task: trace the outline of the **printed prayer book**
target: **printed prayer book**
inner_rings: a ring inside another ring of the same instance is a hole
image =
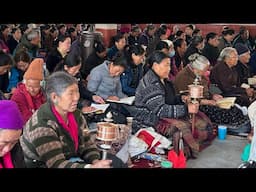
[[[84,112],[84,114],[95,113],[99,113],[97,114],[104,113],[109,106],[111,104],[98,104],[92,103],[91,106],[92,107],[96,108],[95,109],[95,110],[88,112]]]
[[[118,101],[114,100],[107,99],[106,101],[110,102],[121,103],[129,105],[132,105],[135,99],[135,96],[131,96],[129,97],[123,98],[119,100]]]
[[[235,103],[236,97],[226,97],[222,99],[221,99],[216,102],[217,106],[224,109],[230,109]]]

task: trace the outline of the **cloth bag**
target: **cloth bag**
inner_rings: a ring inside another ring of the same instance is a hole
[[[133,157],[143,153],[147,151],[148,147],[149,147],[148,144],[141,139],[134,135],[133,134],[130,138],[128,145],[128,150],[131,157]]]
[[[160,134],[156,132],[155,132],[154,128],[150,127],[146,128],[144,128],[139,130],[135,135],[136,136],[144,141],[148,146],[148,147],[147,151],[151,153],[156,153],[156,147],[164,149],[168,149],[170,147],[171,143],[171,141],[167,139],[167,138]]]

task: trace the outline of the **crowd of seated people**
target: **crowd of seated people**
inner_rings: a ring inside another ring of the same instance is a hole
[[[153,127],[155,131],[173,141],[174,148],[178,152],[177,135],[181,133],[186,149],[186,158],[197,157],[201,150],[201,144],[208,141],[213,133],[213,122],[212,111],[218,111],[217,101],[224,97],[235,96],[237,105],[249,107],[256,97],[254,87],[248,83],[248,78],[253,77],[255,65],[252,61],[255,46],[249,38],[249,31],[242,27],[235,37],[235,31],[225,26],[221,34],[210,32],[203,37],[201,30],[192,25],[188,25],[183,29],[177,27],[175,32],[166,24],[159,25],[149,24],[143,30],[137,25],[132,26],[131,30],[119,30],[112,38],[108,47],[102,41],[94,40],[91,54],[85,59],[82,41],[81,24],[70,25],[60,24],[45,24],[36,27],[32,25],[0,25],[0,105],[7,105],[17,113],[17,119],[21,118],[13,127],[11,121],[1,128],[1,123],[5,117],[9,121],[5,114],[0,113],[0,140],[10,133],[13,137],[8,146],[0,146],[1,151],[5,150],[0,157],[0,167],[9,167],[4,163],[6,154],[15,149],[20,136],[21,152],[20,157],[24,158],[24,167],[77,167],[92,168],[127,167],[127,164],[114,155],[108,154],[108,160],[101,160],[101,154],[87,133],[89,124],[86,119],[84,114],[94,110],[90,103],[103,104],[134,96],[136,100],[130,105],[119,103],[111,104],[108,111],[116,110],[125,117],[132,116],[134,120],[131,127],[133,135],[142,128]],[[184,93],[196,78],[203,87],[203,98],[197,103],[192,103],[189,95]],[[192,124],[189,114],[195,114],[195,130],[192,130]],[[209,88],[213,85],[219,89],[216,93]],[[234,109],[225,111],[231,117]],[[15,163],[10,167],[16,167]]]

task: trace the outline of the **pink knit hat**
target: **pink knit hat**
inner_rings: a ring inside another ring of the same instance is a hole
[[[11,129],[15,130],[22,129],[24,124],[23,119],[21,113],[18,108],[17,104],[14,101],[10,100],[0,100],[0,129]]]

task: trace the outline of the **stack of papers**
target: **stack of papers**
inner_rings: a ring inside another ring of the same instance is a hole
[[[109,102],[121,103],[125,104],[132,105],[135,99],[135,96],[131,96],[129,97],[123,98],[117,101],[118,100],[113,100],[109,99],[105,100]]]
[[[95,110],[88,112],[84,112],[84,114],[95,113],[105,113],[106,109],[108,108],[110,104],[98,104],[92,103],[91,106],[92,107],[96,108],[95,109]]]
[[[216,102],[217,106],[224,109],[230,109],[235,103],[236,97],[226,97],[222,99],[221,99]]]
[[[250,85],[246,84],[247,83],[242,83],[241,87],[246,89],[250,88]]]

